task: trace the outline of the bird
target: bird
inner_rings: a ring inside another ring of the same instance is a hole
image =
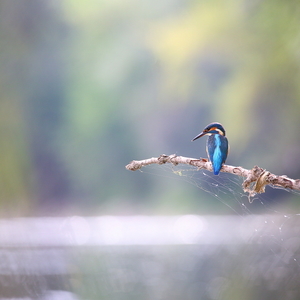
[[[219,122],[214,122],[207,125],[200,134],[199,134],[191,141],[194,141],[199,138],[205,135],[208,135],[207,143],[206,148],[207,154],[212,165],[212,168],[215,175],[218,175],[221,169],[227,158],[228,152],[228,141],[225,135],[225,129]]]

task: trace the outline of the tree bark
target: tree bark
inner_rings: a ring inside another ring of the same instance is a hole
[[[300,179],[292,179],[284,175],[279,176],[271,173],[268,171],[257,166],[255,166],[250,170],[244,168],[239,166],[222,165],[221,172],[229,173],[246,178],[243,183],[242,187],[245,192],[249,194],[249,201],[252,202],[251,196],[252,197],[259,193],[264,193],[266,185],[280,186],[281,187],[296,190],[300,190]],[[195,166],[198,170],[203,169],[210,171],[212,171],[212,167],[210,162],[204,158],[197,159],[180,156],[174,155],[176,154],[168,155],[163,154],[158,157],[154,157],[147,159],[136,161],[138,160],[134,160],[127,165],[126,168],[128,170],[135,171],[145,166],[152,164],[159,164],[172,163],[173,165],[184,164]]]

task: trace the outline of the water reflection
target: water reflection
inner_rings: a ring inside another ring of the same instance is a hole
[[[283,222],[275,216],[250,216],[246,217],[185,215],[187,216],[162,216],[158,217],[142,216],[123,217],[109,216],[87,218],[76,216],[68,218],[43,218],[0,220],[0,299],[71,299],[128,299],[133,300],[176,299],[245,299],[257,299],[257,289],[261,299],[265,299],[273,293],[288,295],[288,299],[300,299],[299,287],[300,269],[298,261],[300,252],[299,238],[293,237],[291,228],[299,228],[299,220],[295,217],[289,225],[285,220],[285,228],[275,225]],[[265,222],[269,218],[273,222]]]

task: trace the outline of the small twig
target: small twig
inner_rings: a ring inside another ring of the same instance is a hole
[[[295,190],[300,190],[300,179],[293,179],[289,178],[285,175],[279,176],[271,173],[257,166],[255,166],[250,170],[240,167],[233,166],[227,165],[223,165],[221,171],[222,172],[230,173],[242,177],[246,177],[242,185],[244,192],[249,193],[249,201],[252,202],[250,198],[259,193],[265,193],[265,185],[271,185],[278,186]],[[135,171],[145,166],[152,164],[159,164],[172,163],[173,165],[184,164],[195,166],[199,169],[204,169],[212,171],[211,163],[206,159],[202,158],[198,159],[185,157],[181,156],[176,156],[175,154],[169,155],[162,154],[158,157],[154,157],[147,159],[138,161],[134,160],[126,166],[127,170]]]

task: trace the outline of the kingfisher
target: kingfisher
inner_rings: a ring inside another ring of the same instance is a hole
[[[225,136],[225,132],[224,128],[219,122],[214,122],[207,125],[200,134],[199,134],[191,141],[194,141],[199,138],[205,135],[208,135],[207,143],[206,148],[207,154],[212,165],[213,171],[215,175],[218,175],[222,167],[226,160],[228,153],[228,141]]]

